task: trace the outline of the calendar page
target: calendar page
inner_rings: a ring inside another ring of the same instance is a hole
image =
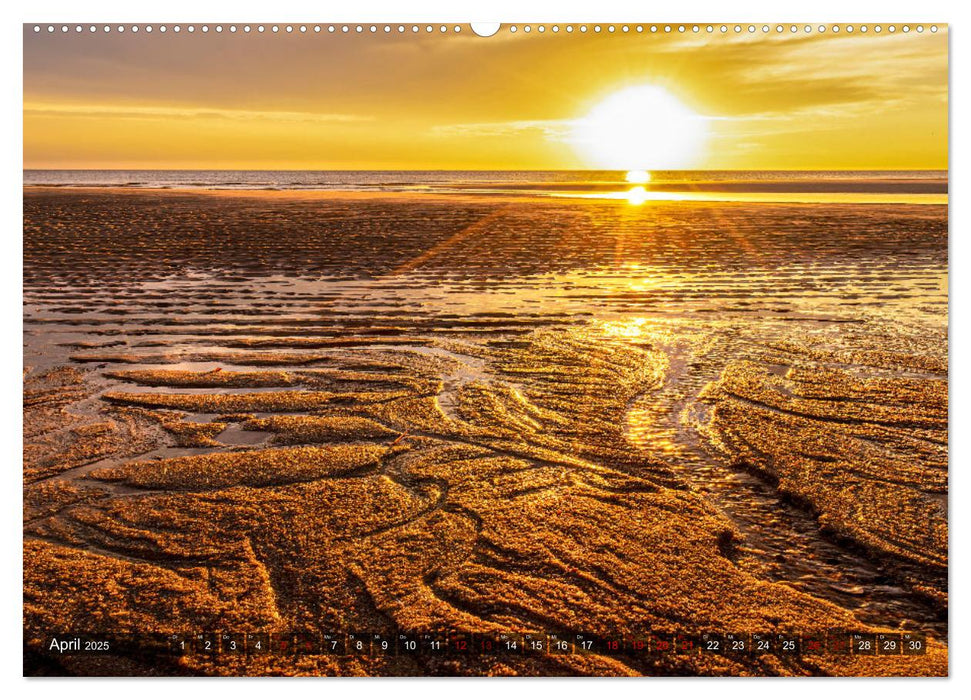
[[[941,23],[84,23],[23,25],[23,673],[32,676],[948,676],[948,25]]]

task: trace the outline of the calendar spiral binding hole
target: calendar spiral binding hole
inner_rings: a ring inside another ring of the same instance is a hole
[[[524,25],[510,24],[499,29],[512,34],[550,33],[555,34],[591,33],[596,34],[738,34],[774,33],[779,34],[843,33],[882,34],[938,32],[940,28],[937,24],[867,25],[812,25],[808,24],[718,25],[679,24],[649,25],[582,24]],[[33,33],[67,33],[84,34],[107,33],[180,33],[185,32],[245,34],[257,33],[314,34],[375,34],[462,33],[462,25],[431,24],[421,25],[358,24],[324,25],[319,24],[253,25],[207,25],[80,25],[45,25],[34,24]]]

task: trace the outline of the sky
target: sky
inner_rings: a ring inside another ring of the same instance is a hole
[[[947,33],[856,33],[656,34],[501,33],[489,38],[476,37],[465,26],[461,33],[206,33],[34,33],[32,25],[24,26],[24,168],[171,169],[556,169],[681,167],[703,169],[947,169],[948,83]],[[636,141],[638,162],[614,162],[625,141]],[[619,105],[622,128],[603,116],[606,104]],[[651,155],[689,138],[664,160]],[[647,96],[625,112],[626,96],[633,94]]]

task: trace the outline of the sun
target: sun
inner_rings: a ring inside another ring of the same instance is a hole
[[[649,181],[649,170],[689,168],[697,161],[705,141],[707,129],[706,119],[689,108],[662,86],[645,85],[628,88],[609,96],[586,116],[575,122],[571,140],[594,166],[629,171],[627,178],[642,185]]]

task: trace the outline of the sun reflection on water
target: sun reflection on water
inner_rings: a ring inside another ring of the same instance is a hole
[[[648,318],[639,317],[624,321],[617,321],[607,322],[603,324],[603,330],[604,334],[611,337],[624,338],[637,338],[643,335]]]
[[[639,186],[630,189],[627,193],[627,197],[629,204],[637,206],[643,204],[649,198],[649,194],[644,187]]]

